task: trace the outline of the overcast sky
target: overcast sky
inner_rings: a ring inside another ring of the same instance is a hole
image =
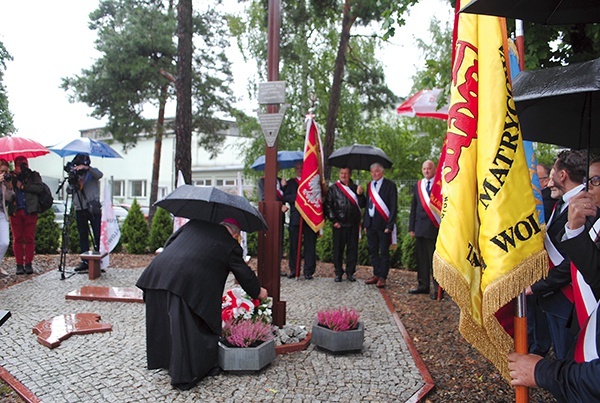
[[[0,39],[15,61],[8,62],[4,78],[4,83],[8,93],[10,110],[13,114],[18,136],[36,139],[46,145],[50,145],[79,136],[79,130],[103,126],[103,122],[89,116],[91,109],[81,103],[72,104],[68,102],[66,93],[60,88],[61,78],[79,74],[81,69],[90,67],[98,55],[94,48],[95,32],[88,29],[88,14],[97,7],[98,2],[90,0],[46,0],[8,1],[0,2]],[[412,84],[410,79],[415,71],[415,66],[423,63],[419,53],[413,45],[415,37],[428,38],[429,19],[434,15],[442,21],[450,21],[452,11],[446,0],[422,0],[413,9],[405,27],[401,28],[381,56],[381,60],[386,66],[386,78],[391,89],[399,96],[407,96]],[[252,73],[243,62],[234,60],[234,76],[237,83],[237,96],[245,96],[245,82]],[[238,105],[249,113],[256,108],[256,101],[247,99]]]

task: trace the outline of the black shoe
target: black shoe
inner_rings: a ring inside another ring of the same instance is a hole
[[[356,279],[353,274],[348,274],[347,277],[350,282],[355,282],[356,280]]]
[[[305,279],[309,280],[313,279],[313,275],[311,274],[306,274],[304,275]]]
[[[17,265],[16,272],[17,275],[25,274],[24,266],[22,265]]]
[[[80,262],[78,266],[74,269],[77,272],[87,272],[88,270],[88,265],[87,263],[82,261],[83,262]]]
[[[425,288],[421,288],[417,287],[410,290],[409,291],[410,294],[428,294],[429,292],[429,290]]]
[[[33,274],[33,270],[32,265],[31,263],[27,263],[26,265],[25,263],[24,269],[26,274]]]
[[[341,282],[342,280],[342,275],[336,275],[334,281],[337,282]]]
[[[292,279],[296,277],[295,274],[291,273],[290,272],[287,276],[287,278]]]
[[[280,276],[283,277],[287,277],[288,275],[288,274],[284,272],[280,272]]]

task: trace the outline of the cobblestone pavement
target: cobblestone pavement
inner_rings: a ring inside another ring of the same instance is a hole
[[[61,281],[58,272],[51,272],[0,291],[1,308],[11,310],[12,316],[0,329],[0,365],[11,374],[43,402],[195,402],[199,401],[220,402],[254,401],[321,402],[375,401],[380,402],[401,402],[411,400],[425,383],[379,290],[360,281],[336,283],[330,278],[315,278],[309,281],[281,278],[281,297],[287,304],[287,323],[311,326],[319,309],[346,306],[357,308],[365,325],[365,340],[362,352],[333,355],[311,345],[304,351],[278,356],[274,362],[258,373],[242,375],[226,373],[204,379],[191,391],[179,391],[171,387],[168,373],[164,370],[146,370],[145,351],[145,312],[143,303],[131,303],[66,300],[65,294],[86,285],[129,287],[134,285],[142,269],[110,269],[98,279],[91,281],[84,275],[77,275]],[[50,349],[38,343],[31,329],[39,322],[59,315],[85,312],[99,313],[102,322],[112,323],[112,332],[72,336],[55,349]]]

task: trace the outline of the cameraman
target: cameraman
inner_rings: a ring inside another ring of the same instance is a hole
[[[10,220],[13,236],[13,251],[17,265],[16,274],[33,274],[32,262],[35,250],[35,236],[38,217],[38,202],[39,194],[43,192],[43,183],[41,177],[37,171],[33,171],[29,168],[27,158],[23,156],[17,156],[14,161],[14,170],[11,175],[14,194],[9,204],[9,210]]]
[[[99,179],[103,177],[103,173],[99,169],[91,167],[89,154],[80,153],[75,156],[70,165],[69,180],[70,189],[73,193],[73,203],[75,207],[76,219],[80,243],[80,250],[82,253],[90,250],[89,237],[89,227],[88,223],[91,224],[95,251],[99,250],[101,222],[100,185]],[[84,272],[88,270],[88,263],[82,260],[74,270]]]
[[[2,202],[0,206],[0,263],[1,263],[9,245],[10,240],[9,238],[10,234],[9,227],[9,216],[7,210],[7,202],[12,199],[14,193],[12,189],[12,177],[9,173],[9,165],[8,161],[4,159],[0,159],[0,192],[1,194],[0,199]],[[0,274],[5,275],[9,275],[1,267],[0,270]]]

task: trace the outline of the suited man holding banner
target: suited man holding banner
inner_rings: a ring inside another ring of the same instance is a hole
[[[366,230],[369,252],[373,269],[373,276],[365,281],[366,284],[375,284],[379,288],[384,288],[390,267],[390,257],[389,250],[392,243],[392,237],[395,237],[395,227],[397,212],[397,200],[398,196],[396,184],[389,179],[384,178],[384,166],[380,163],[376,162],[371,165],[370,170],[372,179],[367,188],[367,206],[364,213],[363,226]]]
[[[418,286],[408,291],[411,294],[427,294],[430,290],[430,279],[432,271],[433,257],[439,225],[435,215],[431,210],[429,197],[434,180],[435,170],[435,166],[432,161],[428,160],[422,164],[422,173],[424,178],[415,184],[411,205],[409,220],[409,233],[415,240],[417,259],[417,274]],[[437,284],[434,279],[434,292],[431,297],[436,299],[437,288]]]

